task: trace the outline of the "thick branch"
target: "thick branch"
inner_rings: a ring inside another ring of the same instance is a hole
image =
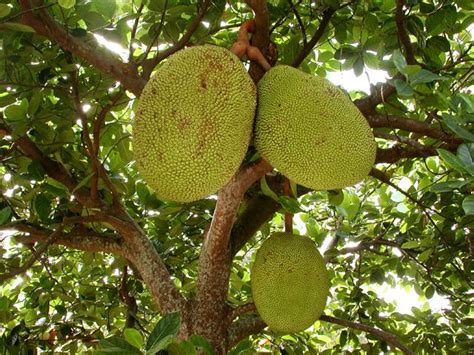
[[[391,347],[400,349],[405,354],[413,355],[415,353],[405,345],[393,334],[380,329],[363,324],[352,321],[337,318],[325,315],[320,316],[320,321],[324,321],[350,328],[360,330],[368,333],[379,339],[384,341],[390,345]]]
[[[396,88],[390,84],[386,83],[385,84],[377,85],[375,86],[373,91],[369,96],[359,99],[355,100],[354,103],[362,113],[366,116],[375,113],[376,106],[386,101],[389,96],[396,92]],[[394,79],[401,79],[403,76],[395,76]]]
[[[267,222],[281,207],[279,203],[267,196],[259,195],[249,201],[245,209],[238,218],[232,230],[231,239],[231,249],[232,255],[235,255],[255,233],[259,230],[263,223]]]
[[[45,8],[39,10],[41,16],[37,16],[31,9],[29,0],[19,0],[21,7],[24,12],[22,18],[23,23],[30,26],[39,34],[58,44],[64,49],[84,59],[99,70],[112,77],[123,84],[126,88],[137,96],[139,96],[145,84],[145,80],[139,77],[137,70],[133,65],[123,63],[115,59],[110,55],[105,55],[97,51],[96,48],[71,35],[51,17]]]
[[[397,28],[398,36],[400,41],[404,48],[406,60],[409,65],[413,65],[417,64],[413,51],[413,47],[408,34],[405,27],[405,16],[403,12],[403,8],[405,4],[405,0],[397,0],[397,3],[395,13],[395,17]]]
[[[86,207],[98,207],[98,204],[90,197],[90,193],[84,187],[75,191],[77,184],[74,178],[69,173],[63,165],[53,160],[44,154],[28,136],[19,137],[15,142],[16,146],[20,149],[22,153],[31,159],[41,164],[47,175],[65,185],[70,192],[74,191],[74,196],[75,196],[80,203]]]
[[[318,28],[315,33],[311,39],[302,49],[295,59],[293,60],[292,65],[293,67],[297,67],[303,62],[306,57],[313,49],[320,39],[324,33],[329,22],[335,11],[334,9],[328,7],[324,12]]]
[[[435,128],[425,122],[415,120],[403,117],[391,116],[385,115],[374,114],[370,115],[364,115],[372,128],[383,128],[381,127],[400,129],[410,132],[418,133],[428,137],[436,139],[452,144],[458,145],[462,143],[462,140],[451,134],[448,134],[437,128]]]
[[[243,168],[232,178],[230,182],[219,191],[217,203],[209,230],[204,239],[199,262],[197,289],[197,307],[196,328],[205,329],[210,332],[209,336],[217,336],[222,333],[209,327],[209,319],[224,319],[227,312],[226,299],[227,301],[228,285],[232,256],[229,243],[231,230],[241,201],[246,190],[263,175],[273,169],[265,160],[261,160]],[[219,327],[224,326],[220,323]]]
[[[231,325],[228,329],[227,335],[229,347],[230,348],[235,345],[242,340],[246,338],[251,335],[256,334],[263,330],[266,326],[262,319],[256,314],[248,314],[241,317]]]
[[[108,252],[117,255],[123,255],[124,253],[122,241],[119,235],[115,234],[100,234],[90,229],[81,227],[73,229],[70,233],[61,233],[56,236],[51,244],[62,245],[69,248],[90,252]],[[50,232],[42,228],[23,224],[7,225],[5,229],[14,230],[22,233],[14,238],[19,242],[27,244],[46,241]]]

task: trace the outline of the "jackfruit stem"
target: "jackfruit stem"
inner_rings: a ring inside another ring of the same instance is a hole
[[[266,59],[260,50],[260,49],[254,46],[249,45],[247,49],[247,56],[250,60],[255,61],[266,71],[270,70],[271,66]]]
[[[237,38],[236,42],[232,46],[230,50],[233,53],[238,57],[241,58],[245,55],[250,44],[249,41],[249,33],[253,33],[255,30],[255,20],[248,20],[243,23],[240,27]]]
[[[287,211],[285,211],[285,220],[284,218],[285,224],[285,232],[288,233],[293,233],[293,214]],[[289,179],[285,177],[283,189],[284,189],[284,195],[287,196],[291,196],[290,180]]]

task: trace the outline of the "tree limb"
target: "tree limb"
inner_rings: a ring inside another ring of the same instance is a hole
[[[323,16],[317,29],[315,33],[309,42],[305,45],[297,56],[293,61],[291,65],[294,67],[298,67],[304,60],[308,54],[312,51],[314,47],[318,42],[324,33],[328,25],[331,18],[335,12],[335,9],[329,8],[323,12]]]
[[[251,335],[256,334],[263,330],[267,325],[257,314],[250,314],[246,315],[243,315],[228,328],[227,335],[227,340],[230,348],[235,345],[242,340],[246,338]]]
[[[146,82],[138,74],[137,70],[133,65],[124,63],[115,59],[110,55],[104,55],[96,50],[96,48],[71,35],[51,17],[45,8],[38,10],[40,14],[38,17],[31,9],[30,0],[18,0],[23,11],[22,22],[34,29],[36,33],[41,35],[60,45],[64,49],[84,59],[99,70],[115,79],[123,84],[126,89],[134,93],[138,98]]]
[[[269,13],[266,0],[245,0],[245,3],[253,10],[255,17],[255,23],[256,27],[252,37],[251,44],[259,49],[267,60],[268,59],[270,40],[269,32],[270,22],[270,13]],[[256,84],[265,73],[264,69],[259,64],[252,61],[250,65],[249,73]]]
[[[396,88],[389,83],[385,83],[376,85],[370,95],[360,99],[355,100],[354,103],[358,108],[365,116],[374,114],[376,106],[386,101],[389,96],[396,92]],[[398,75],[393,78],[396,79],[402,79],[404,76]]]
[[[198,270],[197,291],[196,327],[203,330],[210,341],[221,334],[220,329],[213,329],[209,324],[209,319],[225,319],[228,307],[226,303],[228,292],[228,285],[232,256],[230,248],[230,233],[242,198],[247,189],[257,180],[273,168],[265,160],[261,159],[257,162],[244,167],[232,178],[230,182],[219,191],[217,203],[209,230],[204,239],[199,260]],[[224,327],[223,322],[215,326]]]
[[[364,324],[352,321],[341,319],[325,315],[320,316],[320,321],[324,321],[350,328],[360,330],[368,333],[379,339],[384,341],[388,343],[391,347],[400,349],[404,354],[412,355],[415,353],[405,345],[393,334],[383,330]]]
[[[4,274],[0,275],[0,283],[1,283],[18,275],[27,271],[41,256],[47,249],[57,236],[62,232],[63,226],[59,226],[57,230],[51,233],[39,247],[35,250],[30,258],[20,267],[14,269]]]
[[[395,19],[397,27],[398,36],[401,43],[404,48],[407,64],[416,66],[417,62],[415,58],[411,41],[405,27],[405,16],[403,12],[403,8],[405,4],[405,0],[397,0],[396,3],[395,15]]]
[[[185,47],[188,43],[194,33],[197,29],[206,13],[210,4],[210,0],[204,0],[196,16],[190,24],[185,34],[179,40],[176,44],[171,47],[158,54],[154,58],[147,60],[145,60],[143,64],[143,75],[141,76],[147,81],[156,65],[166,58],[172,54]]]
[[[440,140],[450,144],[458,145],[462,143],[463,141],[452,134],[448,134],[437,128],[435,128],[425,122],[415,120],[403,117],[377,114],[364,115],[372,128],[383,128],[381,127],[400,129],[410,132],[418,133],[428,137]]]
[[[277,212],[281,207],[281,205],[270,197],[263,195],[258,195],[250,200],[249,200],[244,211],[240,214],[235,223],[231,235],[231,252],[234,256],[255,233],[259,230],[263,223],[264,223],[271,219],[275,212]]]

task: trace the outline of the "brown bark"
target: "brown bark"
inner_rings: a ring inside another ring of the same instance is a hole
[[[205,236],[202,247],[199,262],[196,300],[193,309],[193,333],[202,335],[210,341],[216,349],[217,353],[225,353],[228,347],[226,333],[226,321],[229,309],[226,303],[228,291],[228,286],[232,257],[230,241],[231,231],[236,218],[238,208],[246,190],[256,181],[266,173],[273,169],[265,160],[261,160],[241,169],[231,180],[228,184],[219,191],[217,203],[209,230]]]
[[[139,96],[146,82],[139,76],[135,67],[131,64],[126,64],[115,59],[110,55],[104,55],[98,52],[96,48],[71,35],[50,16],[48,12],[44,7],[39,9],[37,15],[32,8],[29,0],[18,0],[23,11],[22,22],[34,29],[36,33],[45,37],[58,44],[64,49],[86,60],[87,62],[106,74],[121,82],[125,87],[137,96]]]

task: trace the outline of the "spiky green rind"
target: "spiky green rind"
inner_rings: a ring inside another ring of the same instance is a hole
[[[256,103],[256,88],[240,60],[227,49],[215,46],[205,45],[188,48],[172,55],[150,80],[145,87],[138,103],[133,130],[133,145],[135,157],[140,175],[153,188],[160,198],[182,202],[194,201],[215,192],[227,183],[240,166],[246,152],[251,135]]]
[[[253,299],[259,315],[272,330],[287,333],[293,333],[305,330],[315,322],[322,314],[329,294],[330,282],[324,260],[313,241],[308,237],[284,233],[274,233],[264,242],[258,251],[251,272],[251,284]]]
[[[313,76],[291,67],[282,65],[273,68],[267,72],[258,85],[258,107],[255,132],[255,146],[263,157],[274,167],[290,179],[304,186],[318,190],[326,190],[342,188],[355,184],[367,176],[375,162],[376,146],[372,132],[366,120],[348,96],[324,78]]]

